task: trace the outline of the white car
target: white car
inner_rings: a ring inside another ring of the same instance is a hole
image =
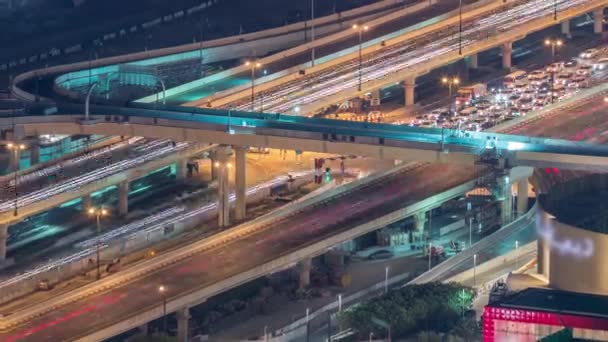
[[[592,48],[584,51],[579,55],[580,58],[584,60],[589,60],[595,58],[599,53],[600,52],[599,49]]]
[[[599,58],[593,65],[593,70],[603,70],[607,68],[608,68],[608,58]]]

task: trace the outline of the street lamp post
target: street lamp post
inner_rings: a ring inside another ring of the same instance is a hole
[[[459,55],[462,55],[462,25],[462,0],[459,0]]]
[[[20,159],[21,151],[25,150],[26,146],[23,144],[10,142],[6,145],[9,150],[13,151],[14,157],[13,155],[14,161],[12,167],[12,171],[14,175],[14,188],[15,192],[14,205],[14,210],[13,215],[18,217],[18,173],[20,166]]]
[[[554,20],[557,20],[557,0],[554,0],[553,2],[554,16]]]
[[[432,253],[432,244],[433,243],[429,242],[428,249],[428,270],[430,270],[432,265],[432,259],[431,261]]]
[[[158,290],[162,297],[163,305],[163,319],[162,328],[163,334],[167,334],[167,316],[166,301],[167,303],[166,297],[166,293],[167,289],[164,285],[160,285],[158,289]]]
[[[388,280],[389,272],[389,268],[387,265],[385,268],[385,275],[384,288],[384,292],[387,293],[388,291]]]
[[[519,266],[519,252],[518,247],[519,249],[519,243],[517,239],[515,242],[516,258],[516,270]]]
[[[314,13],[314,0],[311,0],[311,65],[314,66],[315,64],[315,49],[314,45],[315,35],[315,26],[314,22],[315,18]]]
[[[546,39],[545,42],[545,46],[547,46],[551,48],[551,63],[554,64],[555,60],[556,48],[560,48],[563,44],[562,40],[558,39]],[[554,65],[552,65],[550,69],[551,77],[551,93],[550,100],[551,98],[551,103],[554,103],[554,92],[555,74]]]
[[[257,62],[252,62],[248,61],[244,64],[252,69],[251,70],[251,109],[252,113],[254,111],[255,101],[255,88],[254,90],[255,84],[255,72],[256,68],[260,68],[261,67],[261,63]]]
[[[96,280],[100,280],[101,276],[100,265],[100,254],[101,236],[100,238],[101,229],[100,220],[102,216],[108,215],[108,211],[104,208],[92,208],[94,207],[88,209],[89,215],[96,217],[96,232],[97,236],[96,247]]]
[[[458,86],[460,81],[458,77],[452,76],[454,77],[443,77],[441,81],[443,85],[448,87],[449,97],[449,106],[450,114],[452,111],[452,99],[453,87],[454,87]]]
[[[473,257],[473,261],[474,265],[473,270],[473,287],[476,287],[476,272],[477,258],[477,254],[474,254]]]
[[[362,38],[363,32],[365,32],[370,28],[366,25],[360,25],[354,24],[352,27],[353,29],[358,31],[359,40],[358,59],[359,57],[358,76],[358,91],[362,91]]]

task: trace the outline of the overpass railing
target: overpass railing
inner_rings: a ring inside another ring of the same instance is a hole
[[[505,239],[513,233],[535,222],[535,216],[538,204],[537,200],[531,209],[526,213],[507,225],[504,226],[494,233],[478,241],[469,248],[454,256],[444,261],[430,270],[420,275],[407,284],[419,284],[429,282],[442,280],[455,267],[462,263],[472,260],[474,254],[477,254],[489,245],[496,244]]]

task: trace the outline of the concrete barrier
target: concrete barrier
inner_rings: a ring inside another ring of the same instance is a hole
[[[448,279],[444,280],[444,282],[461,282],[473,278],[474,272],[478,275],[492,270],[497,267],[520,259],[522,265],[526,264],[529,260],[529,255],[535,255],[537,244],[536,239],[534,241],[521,246],[516,251],[515,249],[505,254],[482,263],[478,264],[475,269],[475,272],[472,268],[465,271]]]
[[[523,225],[528,225],[535,222],[536,202],[535,202],[534,206],[526,213],[511,223],[501,228],[497,231],[473,244],[471,247],[444,261],[430,270],[420,275],[407,284],[419,284],[434,281],[440,281],[455,267],[468,260],[472,260],[474,254],[479,254],[485,247],[498,243],[503,240]]]

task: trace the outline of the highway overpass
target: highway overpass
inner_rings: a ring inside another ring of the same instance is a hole
[[[537,138],[505,134],[425,128],[300,117],[288,115],[253,113],[197,108],[138,105],[146,108],[131,108],[93,107],[90,121],[86,121],[80,113],[82,106],[65,104],[59,106],[58,114],[41,116],[33,115],[24,115],[11,118],[0,118],[0,128],[15,129],[22,135],[35,135],[47,133],[70,134],[94,134],[120,136],[141,136],[171,139],[175,141],[189,141],[240,146],[253,146],[319,152],[341,155],[358,155],[381,159],[450,163],[473,165],[485,158],[501,163],[503,168],[520,166],[549,167],[595,170],[604,170],[608,165],[608,147],[589,143],[545,138]],[[581,99],[580,95],[570,101]],[[595,88],[591,93],[597,96]]]
[[[557,0],[558,17],[554,18],[553,2],[539,0],[506,2],[500,1],[488,1],[486,5],[463,9],[463,29],[461,42],[458,29],[459,21],[458,11],[452,11],[447,19],[437,22],[432,21],[404,30],[396,37],[379,38],[362,50],[362,62],[358,63],[358,51],[353,47],[349,53],[308,69],[301,73],[293,73],[266,83],[256,84],[255,108],[263,108],[267,112],[291,113],[300,115],[309,114],[328,106],[395,83],[404,83],[406,105],[414,105],[415,78],[441,67],[469,56],[476,67],[477,53],[497,47],[501,48],[504,68],[511,68],[512,43],[525,38],[528,34],[562,23],[568,23],[570,19],[592,12],[596,20],[595,31],[599,33],[603,30],[603,10],[608,4],[607,0]],[[248,110],[252,108],[250,91],[244,89],[239,92],[218,94],[214,97],[189,102],[188,106],[234,107],[239,110]]]
[[[7,200],[0,203],[0,262],[4,261],[6,254],[6,244],[9,226],[31,216],[51,209],[69,201],[80,198],[90,206],[90,194],[111,186],[118,186],[118,215],[126,215],[128,211],[128,203],[129,183],[134,180],[143,177],[151,172],[175,163],[178,165],[178,177],[185,172],[185,162],[188,158],[214,147],[210,145],[190,144],[181,143],[174,147],[168,146],[164,147],[160,146],[151,154],[136,157],[94,170],[84,175],[72,178],[20,195],[16,204],[14,200]]]
[[[477,175],[472,167],[443,164],[407,164],[400,166],[400,172],[376,176],[359,185],[353,184],[334,193],[327,193],[316,199],[282,210],[282,215],[259,219],[231,229],[219,235],[184,248],[175,254],[163,255],[161,263],[154,259],[131,270],[106,278],[103,283],[70,294],[5,317],[0,323],[6,341],[38,341],[42,336],[58,340],[96,341],[163,316],[162,301],[157,292],[158,284],[166,284],[168,290],[168,312],[177,311],[181,329],[187,320],[188,307],[203,301],[208,297],[261,275],[292,266],[301,260],[307,260],[310,256],[322,253],[329,247],[390,222],[427,210],[443,198],[450,198],[473,186]],[[522,131],[543,129],[543,133],[566,137],[567,132],[560,126],[549,127],[540,120]],[[550,119],[559,123],[561,118],[570,118],[565,111],[559,111]],[[580,121],[582,116],[573,109],[573,117]],[[591,104],[584,102],[580,105],[586,109]],[[460,260],[459,265],[466,267],[466,260]],[[607,105],[600,99],[599,103],[603,109]],[[517,231],[530,233],[528,228]],[[177,283],[171,279],[181,279]]]

